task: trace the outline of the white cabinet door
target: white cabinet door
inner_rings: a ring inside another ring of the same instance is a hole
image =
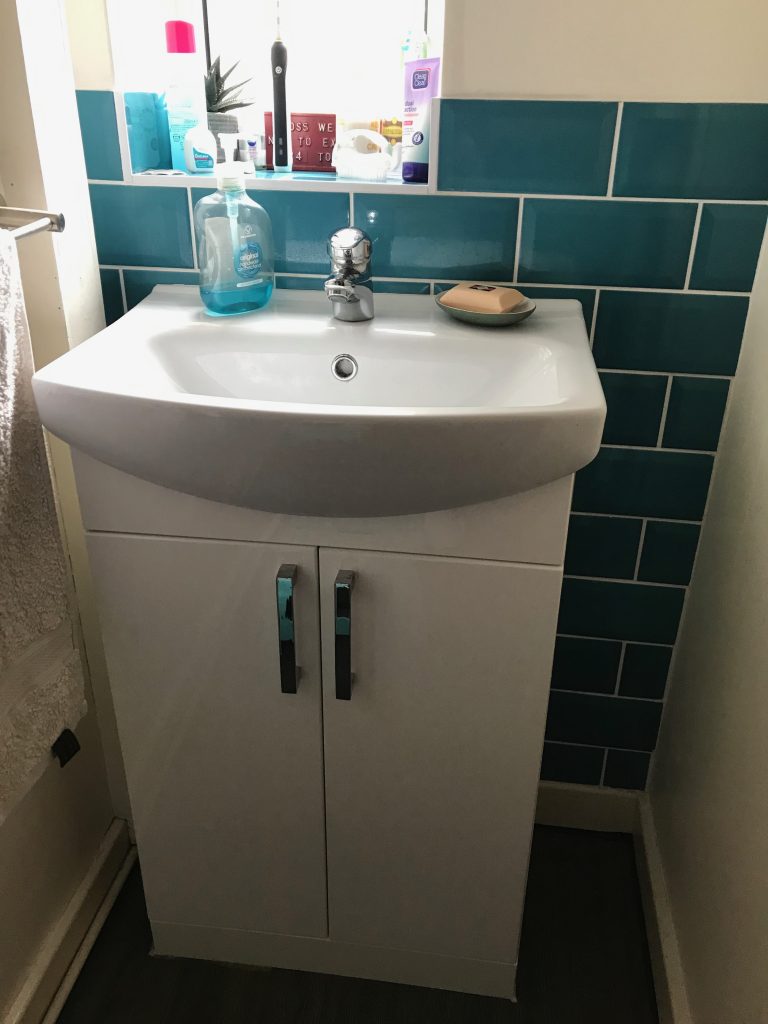
[[[104,534],[89,534],[88,547],[100,601],[100,613],[150,915],[152,921],[308,936],[327,935],[321,705],[316,548]],[[282,562],[299,566],[293,603],[300,677],[296,694],[281,692],[275,579]]]
[[[329,907],[329,933],[332,940],[512,963],[516,958],[538,777],[561,576],[559,569],[456,559],[320,549]],[[341,587],[340,641],[335,638],[334,584],[340,569],[355,572],[348,619]],[[337,683],[343,695],[346,679],[335,679],[337,663],[343,672],[347,629],[351,635],[351,668],[355,676],[349,700],[337,698]]]

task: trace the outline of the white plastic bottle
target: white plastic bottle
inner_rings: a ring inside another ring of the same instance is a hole
[[[215,140],[208,128],[203,76],[196,51],[194,27],[189,21],[173,20],[165,23],[169,84],[166,94],[172,165],[173,169],[190,173],[211,173],[215,170],[216,148]]]

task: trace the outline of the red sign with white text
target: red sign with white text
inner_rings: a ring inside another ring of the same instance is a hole
[[[336,115],[324,114],[292,113],[290,122],[292,161],[292,171],[301,171],[334,173],[335,169],[331,162],[333,149],[336,139]]]

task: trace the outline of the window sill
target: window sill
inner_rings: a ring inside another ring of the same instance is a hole
[[[433,189],[429,183],[405,183],[398,179],[392,179],[382,182],[374,182],[361,179],[346,178],[342,179],[333,174],[298,172],[277,173],[273,171],[259,171],[254,175],[245,175],[246,188],[257,190],[311,191],[322,192],[354,192],[381,194],[405,194],[426,195]],[[172,174],[154,171],[148,171],[130,175],[127,179],[127,184],[169,187],[203,187],[215,185],[215,174]]]

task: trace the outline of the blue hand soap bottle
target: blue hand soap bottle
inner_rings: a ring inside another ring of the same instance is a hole
[[[264,308],[270,300],[274,286],[274,245],[270,218],[261,206],[249,198],[245,190],[243,165],[229,161],[218,166],[217,192],[201,199],[195,206],[194,217],[197,242],[201,298],[210,315],[221,316],[241,314]]]

